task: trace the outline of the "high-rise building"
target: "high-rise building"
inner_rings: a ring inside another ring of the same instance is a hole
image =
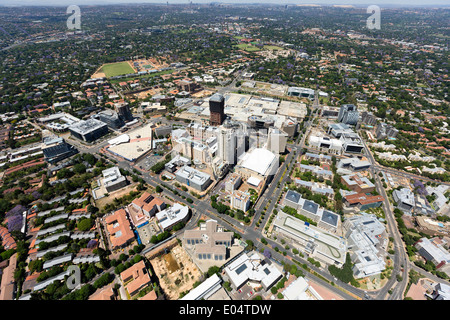
[[[374,126],[376,123],[376,117],[373,113],[365,111],[363,112],[362,113],[362,120],[361,118],[362,123],[372,126]]]
[[[224,96],[218,93],[217,93],[212,96],[211,97],[209,101],[210,117],[210,125],[217,126],[221,125],[225,119],[225,115],[224,111],[225,101]]]
[[[118,113],[112,110],[107,110],[101,111],[97,114],[93,116],[94,118],[99,120],[107,124],[109,128],[115,129],[119,129],[125,124],[121,117],[119,117]]]
[[[283,131],[275,128],[271,128],[269,129],[268,138],[267,149],[276,154],[284,153],[286,146],[288,138],[288,135]]]
[[[353,125],[356,125],[358,121],[359,116],[359,112],[357,110],[356,106],[352,104],[346,104],[342,105],[339,111],[338,118],[337,120],[342,123]]]
[[[133,117],[128,104],[126,103],[116,103],[115,105],[116,111],[120,118],[124,121],[129,121],[133,120]]]
[[[228,122],[225,122],[219,129],[217,136],[217,154],[222,161],[223,162],[229,164],[235,164],[244,156],[246,152],[249,148],[249,138],[248,133],[240,128],[228,126],[224,125]]]
[[[387,124],[383,122],[381,122],[377,125],[376,132],[376,138],[378,139],[393,138],[398,134],[398,130],[391,125]]]
[[[221,160],[226,163],[231,164],[236,164],[236,137],[234,133],[233,129],[220,128],[218,143],[218,154]]]

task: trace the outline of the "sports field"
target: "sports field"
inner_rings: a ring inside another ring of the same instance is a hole
[[[250,44],[242,43],[235,46],[239,48],[239,49],[251,52],[252,51],[259,51],[260,49]]]
[[[100,71],[104,73],[108,78],[111,77],[115,76],[128,74],[135,73],[135,71],[130,65],[128,62],[119,62],[117,63],[107,64],[102,67]]]

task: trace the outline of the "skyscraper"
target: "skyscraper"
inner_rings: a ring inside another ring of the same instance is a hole
[[[129,121],[133,120],[132,114],[129,107],[127,103],[116,103],[115,105],[116,111],[120,118],[124,121]]]
[[[342,123],[353,125],[356,125],[358,121],[359,116],[359,112],[357,110],[356,106],[352,104],[345,104],[340,107],[340,108],[337,120]]]
[[[218,141],[218,154],[221,160],[226,163],[231,164],[236,164],[236,136],[233,129],[220,128],[220,131]]]
[[[217,93],[212,96],[211,97],[209,101],[210,117],[210,125],[214,126],[218,126],[222,124],[225,119],[224,106],[225,100],[222,94]]]

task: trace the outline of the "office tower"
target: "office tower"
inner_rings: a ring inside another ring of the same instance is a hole
[[[355,105],[351,104],[344,104],[346,105],[342,105],[339,111],[338,117],[338,121],[342,123],[353,125],[356,125],[358,121],[359,116],[359,112],[357,110]]]
[[[234,133],[233,129],[229,129],[221,128],[220,130],[218,142],[218,154],[221,160],[226,163],[231,164],[236,164],[236,137]]]
[[[115,104],[116,111],[120,118],[124,121],[129,121],[133,120],[132,114],[129,107],[127,103],[119,103]]]
[[[210,125],[217,126],[221,125],[225,119],[224,107],[225,101],[225,100],[222,94],[217,93],[212,96],[211,97],[209,101],[210,117]]]

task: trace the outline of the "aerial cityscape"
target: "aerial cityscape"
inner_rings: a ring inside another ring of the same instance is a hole
[[[270,314],[270,304],[296,300],[450,300],[450,122],[449,73],[450,5],[439,4],[363,4],[279,2],[181,2],[129,3],[125,0],[100,3],[6,2],[0,9],[0,300],[154,300],[180,300],[190,304],[175,310],[177,314],[215,315],[215,308],[194,309],[193,300],[226,304],[222,314]],[[236,309],[233,303],[245,303],[246,309]]]

